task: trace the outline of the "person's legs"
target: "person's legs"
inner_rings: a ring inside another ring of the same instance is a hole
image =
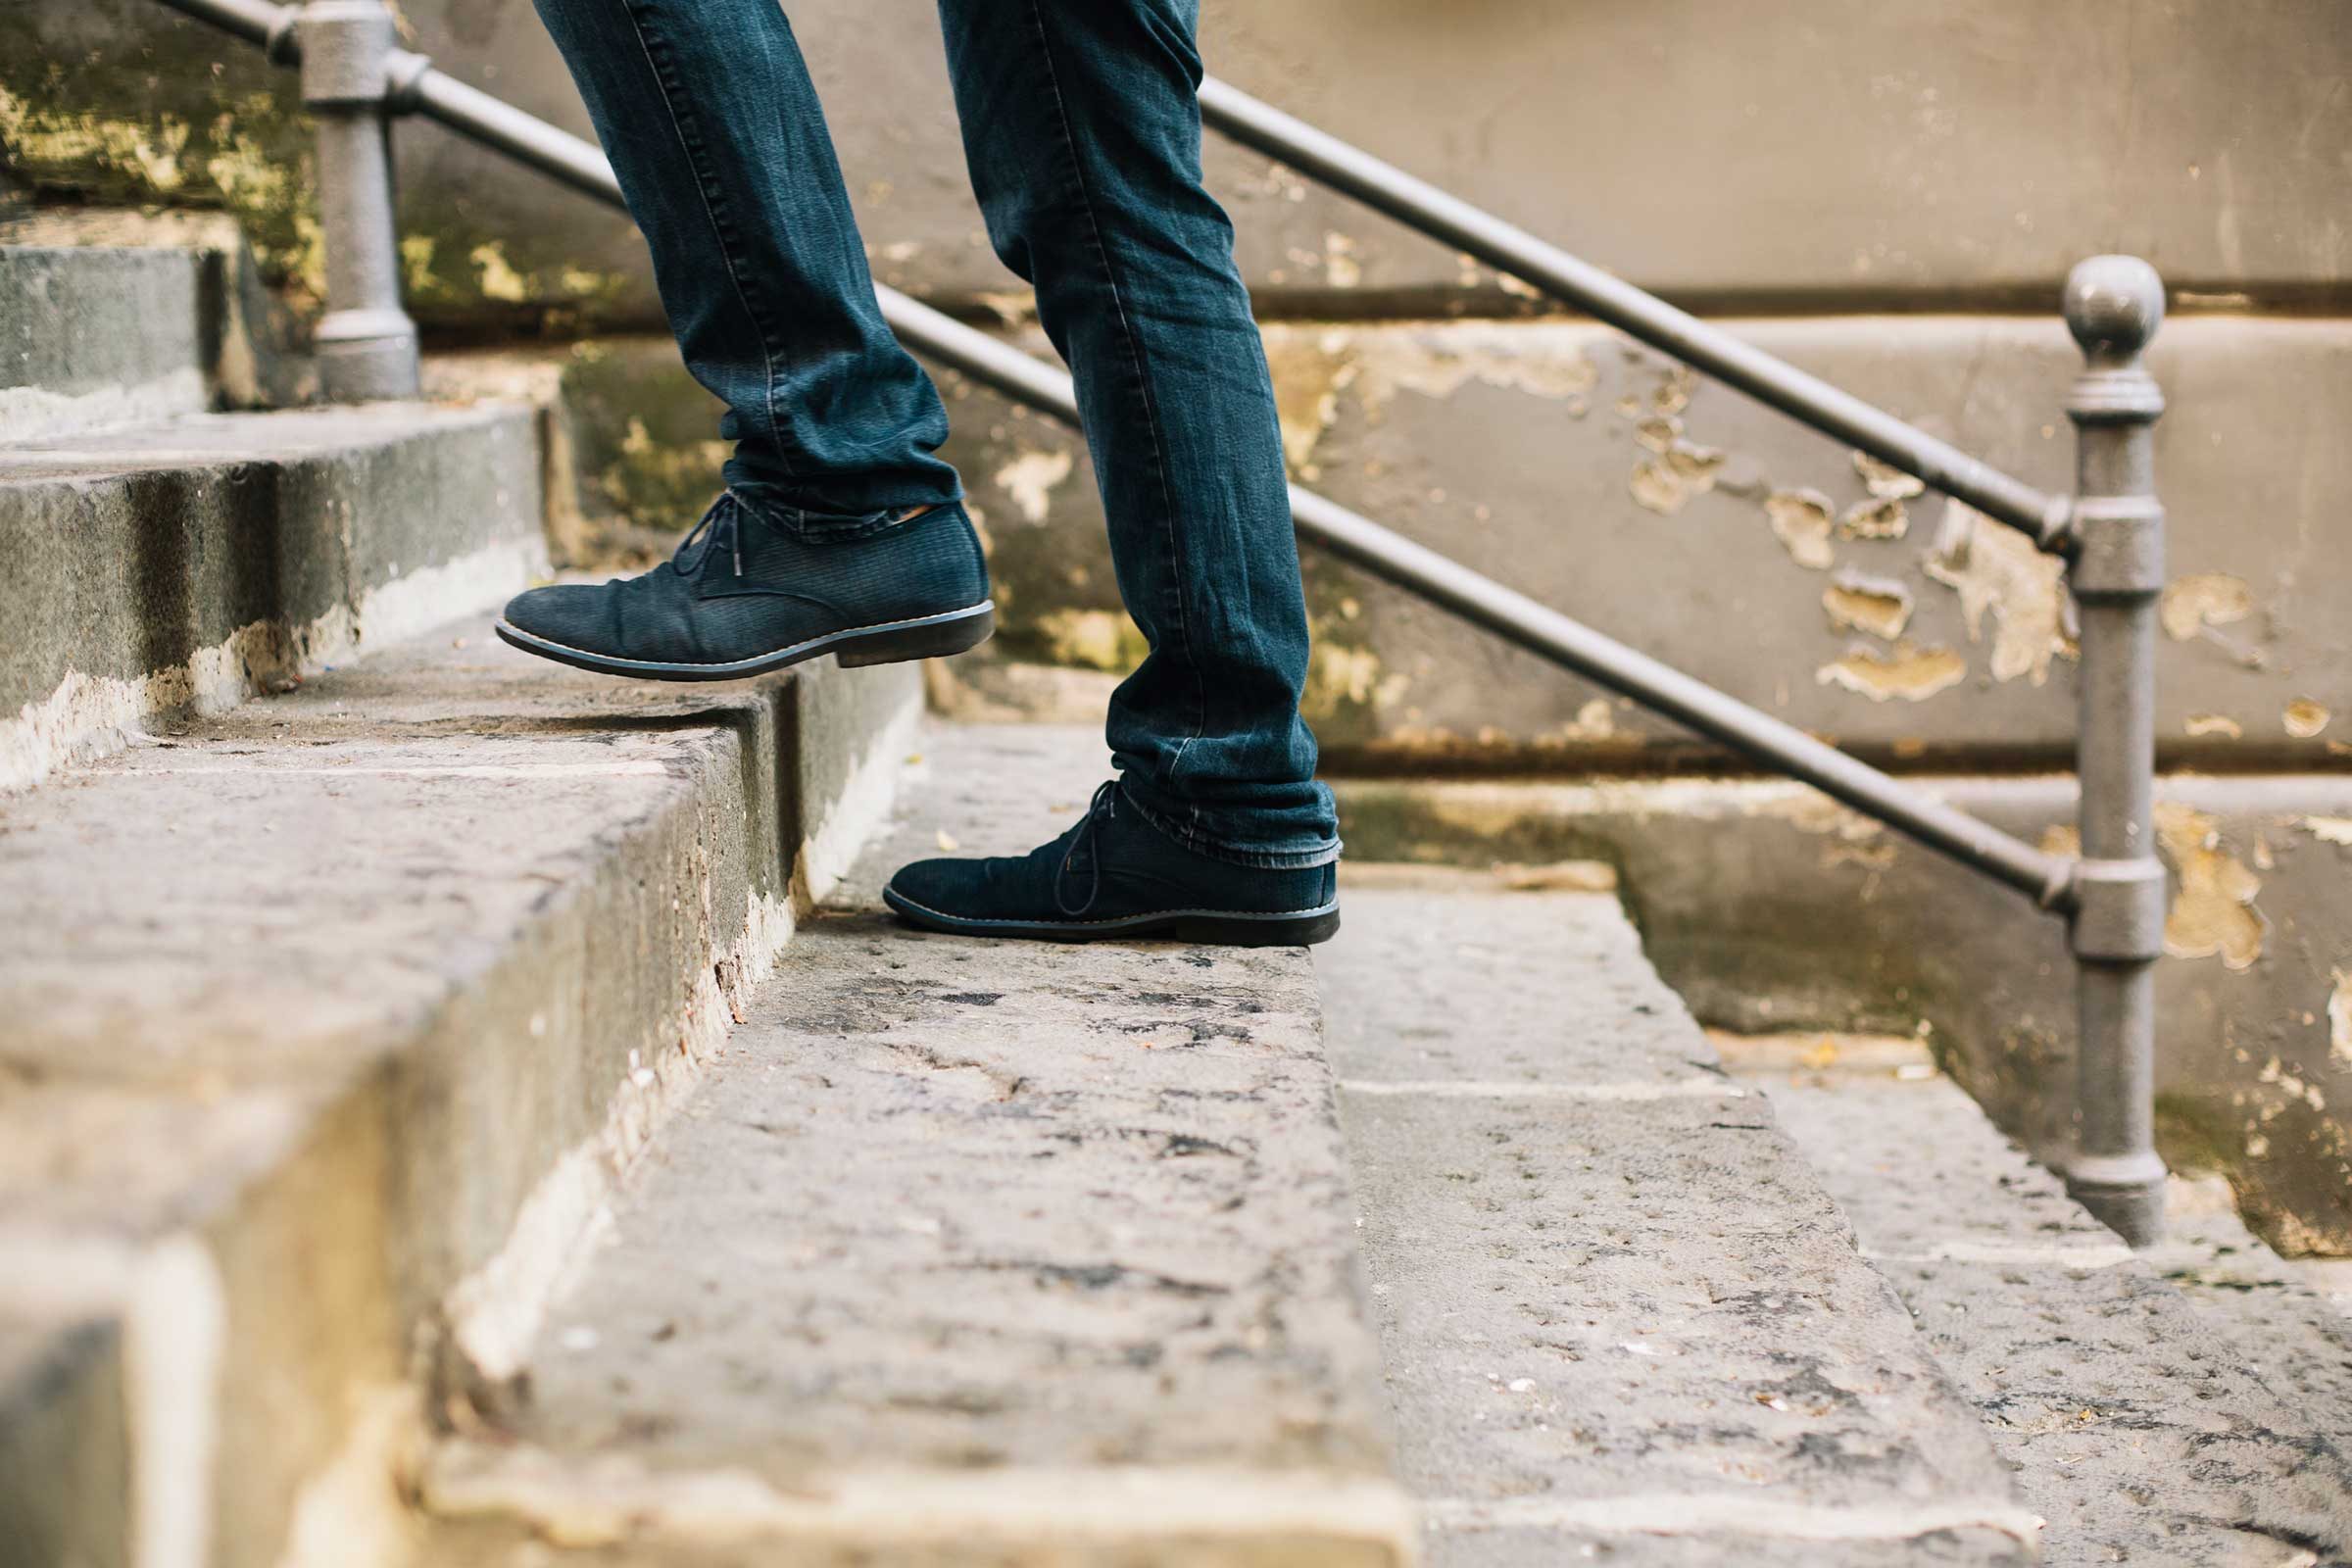
[[[1233,260],[1231,223],[1200,182],[1197,0],[938,0],[971,177],[995,248],[1007,265],[1037,287],[1042,325],[1073,370],[1087,436],[1102,489],[1120,590],[1152,652],[1112,700],[1107,730],[1127,793],[1149,819],[1195,849],[1253,865],[1297,866],[1326,863],[1339,853],[1331,797],[1314,779],[1315,744],[1298,710],[1308,662],[1308,631],[1271,381],[1247,291]]]
[[[971,177],[998,254],[1037,288],[1042,324],[1074,372],[1083,422],[1101,484],[1121,593],[1152,652],[1112,699],[1107,733],[1121,776],[1067,834],[1025,858],[920,861],[896,875],[884,897],[916,923],[968,934],[1082,939],[1146,935],[1233,943],[1312,943],[1337,930],[1336,821],[1329,792],[1314,779],[1315,746],[1298,710],[1310,647],[1270,376],[1224,214],[1200,184],[1195,0],[939,0]]]
[[[791,508],[852,516],[958,499],[956,471],[932,455],[948,434],[945,412],[931,381],[885,326],[820,103],[778,0],[534,0],[572,74],[651,253],[662,300],[691,372],[727,406],[723,433],[739,444],[725,477],[740,489],[764,487]]]
[[[778,0],[537,0],[538,10],[570,68],[651,253],[661,295],[690,370],[727,406],[720,432],[738,443],[725,474],[728,489],[673,563],[627,582],[534,589],[511,603],[498,634],[525,652],[606,672],[661,679],[731,679],[834,652],[846,662],[877,662],[958,651],[986,637],[992,619],[985,569],[954,468],[934,456],[948,428],[936,388],[885,326],[818,100]]]

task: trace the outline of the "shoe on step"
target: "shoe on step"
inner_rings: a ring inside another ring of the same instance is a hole
[[[978,645],[994,630],[988,574],[979,540],[960,503],[932,507],[873,532],[836,541],[786,534],[730,492],[720,496],[667,563],[635,578],[533,588],[511,600],[495,629],[501,639],[526,653],[601,673],[667,681],[728,680],[762,674],[831,653],[846,667],[951,655]]]
[[[1159,939],[1231,946],[1298,946],[1323,942],[1340,928],[1335,865],[1275,869],[1245,866],[1194,852],[1144,819],[1111,781],[1098,791],[1084,818],[1064,834],[1024,857],[922,860],[900,869],[883,893],[886,904],[909,924],[960,935],[1067,941]]]

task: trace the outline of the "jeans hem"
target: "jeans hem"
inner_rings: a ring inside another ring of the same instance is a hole
[[[1234,844],[1201,833],[1197,827],[1175,820],[1144,804],[1131,789],[1122,784],[1119,797],[1150,826],[1195,854],[1249,868],[1281,870],[1313,868],[1338,861],[1344,845],[1337,836],[1322,839],[1310,846],[1297,850],[1268,850]]]
[[[965,498],[960,488],[949,499],[890,506],[868,511],[837,512],[800,506],[778,499],[746,494],[747,486],[739,484],[728,487],[735,499],[778,531],[810,542],[847,542],[872,537],[904,524],[914,513],[961,507]]]

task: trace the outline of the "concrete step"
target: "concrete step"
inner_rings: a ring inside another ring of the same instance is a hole
[[[432,1408],[498,1403],[562,1259],[671,1102],[712,1056],[810,894],[829,887],[885,806],[920,699],[912,669],[809,666],[790,677],[711,689],[621,685],[520,658],[476,619],[445,628],[48,782],[0,806],[0,1540],[5,1564],[361,1564],[397,1559],[408,1524],[391,1477]]]
[[[1069,823],[1107,765],[1098,731],[937,728],[924,743],[926,778],[889,837],[746,1003],[747,1021],[700,1095],[659,1143],[612,1229],[530,1354],[530,1401],[438,1450],[421,1483],[435,1563],[1173,1565],[1403,1564],[1413,1551],[1357,1287],[1352,1219],[1311,969],[1303,952],[993,944],[913,933],[876,913],[879,883],[901,859],[941,851],[1017,852]]]
[[[2048,1520],[2044,1560],[2061,1566],[2138,1562],[2240,1568],[2295,1568],[2352,1557],[2352,1465],[2347,1462],[2352,1355],[2341,1321],[2277,1263],[2259,1264],[2242,1230],[2230,1240],[2207,1218],[2169,1246],[2135,1256],[2067,1198],[2060,1183],[2006,1141],[1959,1087],[1927,1068],[1924,1050],[1910,1061],[1827,1050],[1793,1064],[1743,1047],[1749,1082],[1768,1086],[1788,1127],[1984,1418],[2032,1506]]]
[[[1346,930],[1318,955],[1352,1176],[1406,1478],[1426,1513],[1428,1559],[1442,1568],[1501,1568],[1561,1562],[1856,1564],[2032,1561],[2036,1530],[1984,1431],[1760,1093],[1731,1081],[1683,1003],[1656,977],[1613,894],[1541,889],[1593,885],[1584,876],[1523,877],[1517,893],[1485,876],[1368,866],[1346,886]]]
[[[0,790],[27,786],[65,762],[104,754],[151,723],[219,711],[365,650],[387,646],[427,626],[503,600],[543,569],[540,449],[532,411],[487,402],[473,407],[407,404],[262,414],[201,415],[0,447],[0,608],[13,631],[0,647]]]
[[[234,220],[223,214],[52,207],[0,220],[0,442],[16,442],[158,419],[211,409],[285,405],[315,394],[305,357],[289,348],[293,325],[263,284]]]

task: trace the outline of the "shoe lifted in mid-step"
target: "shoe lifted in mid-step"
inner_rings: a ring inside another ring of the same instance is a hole
[[[666,564],[635,578],[533,588],[511,600],[496,629],[502,640],[527,653],[601,673],[668,681],[729,680],[766,673],[831,653],[846,667],[959,654],[989,638],[994,620],[987,569],[978,537],[960,503],[923,509],[853,539],[811,539],[785,532],[731,492],[722,494]]]
[[[1297,946],[1323,942],[1340,929],[1335,865],[1275,869],[1242,865],[1195,852],[1144,819],[1113,781],[1099,789],[1084,818],[1061,836],[1023,857],[921,860],[900,869],[883,893],[889,906],[915,926],[961,935],[1068,941],[1160,939],[1229,946]]]

